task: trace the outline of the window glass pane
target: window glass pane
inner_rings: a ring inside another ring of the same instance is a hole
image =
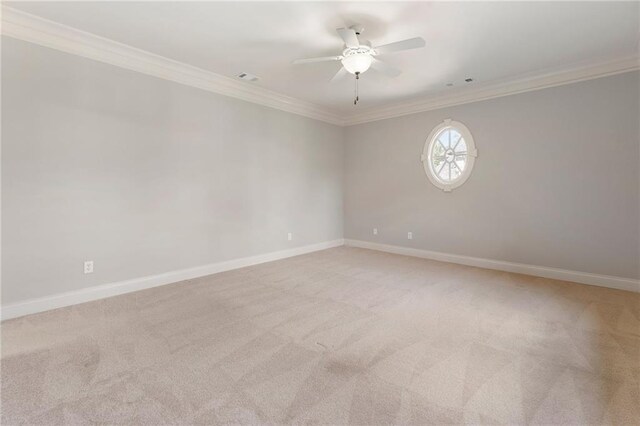
[[[450,131],[448,130],[446,130],[442,132],[438,138],[438,139],[442,145],[445,149],[450,147]]]
[[[466,143],[463,138],[460,138],[460,139],[456,146],[455,144],[455,152],[465,152],[467,151],[467,147]]]
[[[462,137],[462,136],[457,130],[452,128],[452,129],[449,130],[451,139],[451,147],[453,148],[458,142]]]
[[[450,166],[449,164],[445,164],[441,171],[440,170],[439,177],[444,181],[449,181],[450,179]]]
[[[443,157],[445,152],[445,150],[442,145],[438,144],[440,143],[435,143],[432,150],[432,156],[435,157]]]
[[[457,179],[461,174],[461,171],[456,167],[454,163],[452,163],[451,166],[451,174],[450,179],[453,180]]]
[[[466,164],[466,155],[457,155],[455,161],[456,164],[460,170],[460,171],[464,171]]]

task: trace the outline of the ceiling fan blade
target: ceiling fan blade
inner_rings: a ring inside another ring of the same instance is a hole
[[[374,57],[371,66],[371,68],[386,75],[390,77],[396,77],[401,74],[401,71],[391,66],[386,63],[375,58]]]
[[[359,42],[355,30],[348,28],[339,28],[336,30],[344,42],[347,47],[358,47],[360,43]]]
[[[343,67],[341,67],[337,72],[330,80],[330,82],[333,82],[345,77],[347,74],[348,76],[348,71]]]
[[[405,50],[424,47],[425,45],[425,41],[422,37],[413,38],[401,41],[395,42],[373,48],[377,54],[383,54]]]
[[[338,61],[342,59],[342,56],[331,56],[327,57],[318,57],[314,58],[298,59],[293,61],[292,63],[295,64],[316,63],[317,62]]]

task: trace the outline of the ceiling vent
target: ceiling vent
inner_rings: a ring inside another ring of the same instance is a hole
[[[252,74],[242,72],[244,73],[239,74],[238,77],[239,78],[246,81],[254,82],[260,79],[256,76]]]

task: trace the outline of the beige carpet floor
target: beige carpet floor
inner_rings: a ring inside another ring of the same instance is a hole
[[[354,248],[342,247],[26,317],[2,322],[2,424],[338,424],[640,424],[640,294],[460,266]]]

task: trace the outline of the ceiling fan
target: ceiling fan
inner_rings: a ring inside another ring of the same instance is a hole
[[[358,38],[364,28],[359,25],[354,25],[348,28],[339,28],[336,30],[344,42],[345,47],[341,55],[324,57],[320,57],[294,60],[292,64],[302,64],[332,61],[339,61],[343,64],[340,69],[333,77],[331,81],[338,79],[349,73],[355,75],[356,82],[355,91],[354,106],[358,101],[358,84],[359,76],[371,68],[381,73],[390,77],[396,77],[402,72],[375,57],[384,54],[405,50],[424,47],[425,43],[423,38],[417,37],[374,47],[372,47],[369,41],[360,42]]]

